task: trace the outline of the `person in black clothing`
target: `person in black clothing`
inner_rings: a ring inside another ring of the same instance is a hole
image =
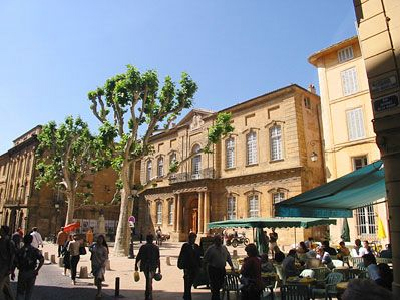
[[[190,232],[188,238],[188,242],[183,244],[178,258],[178,268],[183,269],[184,274],[183,279],[184,277],[184,289],[183,300],[191,300],[191,287],[198,272],[200,267],[200,248],[195,242],[197,236],[194,232]]]
[[[330,247],[329,242],[330,241],[323,241],[322,243],[322,247],[324,251],[329,253],[329,255],[337,255],[337,252],[334,248]]]
[[[160,264],[160,259],[159,248],[152,243],[154,238],[152,234],[148,234],[146,237],[146,244],[145,244],[139,248],[139,251],[136,257],[135,266],[135,271],[138,271],[138,263],[140,260],[140,270],[144,273],[146,280],[145,300],[152,300],[152,280],[158,267],[158,273],[161,273]]]
[[[17,291],[17,299],[22,299],[29,300],[32,295],[33,289],[37,275],[44,262],[44,258],[38,249],[31,245],[33,239],[32,235],[29,234],[24,236],[23,240],[24,242],[24,246],[16,252],[16,265],[19,270],[18,276]],[[11,275],[14,280],[15,276],[14,272],[15,266]]]
[[[273,250],[274,250],[274,260],[278,263],[282,263],[285,258],[285,254],[280,250],[278,246],[275,246]]]
[[[15,251],[16,251],[15,246],[9,235],[10,231],[9,226],[3,225],[0,229],[0,299],[3,299],[6,295],[10,295],[11,293],[9,286],[9,278],[10,272],[12,275],[13,270],[13,266]]]

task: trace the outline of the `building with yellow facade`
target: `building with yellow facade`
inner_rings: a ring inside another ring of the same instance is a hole
[[[231,112],[234,131],[215,146],[211,154],[205,154],[201,150],[207,142],[207,130],[214,124],[218,112],[199,109],[193,109],[175,126],[154,135],[151,140],[155,152],[143,160],[141,166],[141,184],[156,181],[154,185],[141,194],[139,204],[137,230],[144,235],[160,226],[164,233],[169,232],[173,240],[185,241],[190,230],[206,236],[208,222],[239,218],[275,216],[273,204],[301,193],[324,183],[325,179],[322,146],[322,129],[320,119],[320,96],[294,84],[226,108],[219,112]],[[309,230],[297,229],[297,235],[301,240],[311,235],[323,239],[326,227],[317,227]],[[280,243],[288,245],[294,242],[294,229],[286,230],[280,229]],[[177,173],[165,177],[169,165],[173,160],[184,161]]]
[[[323,127],[323,135],[327,182],[336,179],[380,159],[380,152],[376,144],[372,121],[373,115],[366,71],[358,39],[356,36],[328,47],[311,55],[308,61],[318,69],[319,82],[321,101],[321,115]],[[377,234],[378,218],[382,219],[386,231],[388,233],[386,204],[372,205],[357,209],[353,213],[354,217],[348,220],[350,228],[351,240],[358,238],[377,241]],[[331,237],[333,241],[339,242],[342,228],[343,220],[338,220],[337,225],[331,225]]]

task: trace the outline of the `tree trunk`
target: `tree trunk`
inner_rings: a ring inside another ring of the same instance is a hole
[[[73,222],[74,211],[75,207],[75,193],[73,192],[67,192],[67,198],[68,202],[66,218],[65,223],[65,225],[67,225]]]
[[[129,172],[129,168],[125,165],[121,173],[121,177],[123,184],[123,189],[121,192],[121,200],[119,218],[116,234],[115,240],[114,251],[114,256],[126,256],[128,253],[129,244],[130,240],[130,230],[128,224],[128,220],[129,216],[133,213],[133,202],[134,200],[131,195],[130,188]]]

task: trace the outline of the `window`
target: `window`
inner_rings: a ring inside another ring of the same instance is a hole
[[[174,163],[175,161],[176,163],[176,153],[175,152],[173,153],[169,156],[169,163],[170,165]]]
[[[152,163],[150,159],[148,162],[147,160],[146,167],[146,181],[150,181],[151,179],[152,167]]]
[[[157,224],[162,224],[162,202],[157,202],[156,207],[156,220]]]
[[[365,156],[361,157],[356,157],[352,159],[353,161],[353,169],[354,171],[364,167],[368,164],[367,157]]]
[[[356,93],[358,90],[357,76],[355,67],[348,69],[341,72],[341,77],[343,93],[344,96],[350,95]]]
[[[173,201],[169,201],[168,204],[168,224],[171,225],[173,224],[174,208]]]
[[[281,160],[283,159],[282,152],[282,135],[281,126],[277,125],[276,125],[270,128],[270,144],[271,150],[270,148],[271,154],[271,159],[272,161]]]
[[[375,215],[372,204],[368,206],[362,208],[358,208],[356,212],[357,218],[357,229],[358,235],[372,235],[376,234],[376,230]]]
[[[192,151],[193,154],[197,154],[198,152],[198,155],[194,156],[192,159],[192,179],[198,179],[200,176],[201,166],[201,162],[200,147],[197,143],[193,148]]]
[[[285,193],[281,192],[276,192],[278,193],[273,193],[272,198],[273,196],[273,203],[275,204],[280,202],[284,200],[285,200]]]
[[[229,196],[227,202],[227,218],[228,220],[232,220],[237,218],[236,215],[236,197],[232,196]]]
[[[247,134],[247,165],[250,165],[257,164],[257,137],[256,132],[253,131]]]
[[[234,138],[230,138],[226,140],[226,167],[227,169],[236,167],[235,166],[235,142]]]
[[[361,108],[355,108],[357,109],[350,110],[346,112],[347,116],[348,135],[350,141],[359,139],[365,137],[365,131],[364,126],[363,113]]]
[[[311,101],[309,97],[304,97],[304,105],[307,109],[311,109]]]
[[[252,195],[248,197],[249,207],[249,217],[258,217],[259,215],[259,202],[258,195]]]
[[[350,60],[354,57],[353,50],[352,46],[348,46],[350,47],[347,47],[338,51],[338,59],[340,63]]]
[[[157,177],[162,177],[164,172],[164,161],[162,157],[160,157],[157,162]]]

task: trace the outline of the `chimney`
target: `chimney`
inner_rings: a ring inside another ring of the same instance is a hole
[[[308,91],[310,91],[312,93],[316,94],[316,89],[314,85],[312,84],[311,83],[308,87]]]

